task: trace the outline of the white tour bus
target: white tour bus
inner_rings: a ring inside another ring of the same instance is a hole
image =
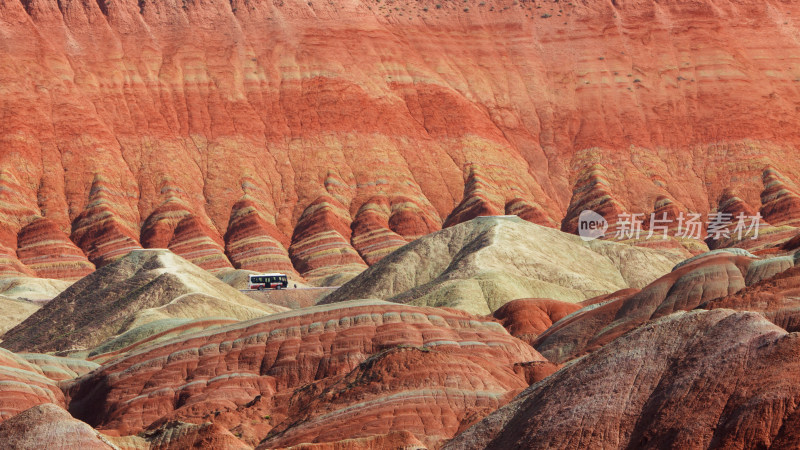
[[[258,290],[265,289],[285,289],[288,285],[288,279],[286,274],[276,273],[268,273],[264,274],[249,275],[249,288]]]

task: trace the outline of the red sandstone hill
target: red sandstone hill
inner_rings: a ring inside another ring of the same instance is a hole
[[[517,363],[544,363],[545,359],[525,343],[509,335],[499,323],[455,310],[399,305],[374,299],[301,309],[184,336],[153,345],[137,347],[81,377],[61,384],[67,393],[70,413],[107,434],[128,435],[155,430],[177,420],[199,424],[211,422],[233,432],[246,443],[275,449],[306,442],[332,442],[354,438],[366,438],[404,430],[429,445],[438,445],[504,404],[528,385],[524,372],[514,369]]]
[[[151,0],[8,0],[0,3],[0,112],[0,275],[21,274],[73,279],[140,246],[163,246],[207,269],[298,270],[305,278],[325,280],[335,271],[355,273],[411,239],[482,214],[515,214],[533,222],[574,231],[576,214],[589,206],[612,218],[620,212],[649,212],[666,197],[680,210],[703,212],[715,209],[722,192],[731,188],[752,211],[761,211],[769,224],[792,227],[798,219],[797,106],[800,75],[790,55],[796,54],[800,3],[774,0],[537,2],[504,0],[448,2],[394,0],[349,2],[245,0],[190,2]]]
[[[577,448],[797,448],[800,390],[796,378],[800,340],[796,333],[789,333],[755,313],[717,310],[676,313],[643,326],[615,340],[596,352],[569,365],[521,393],[513,402],[493,413],[447,444],[445,449]]]

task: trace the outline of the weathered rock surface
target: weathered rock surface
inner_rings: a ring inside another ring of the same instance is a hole
[[[91,349],[108,339],[145,323],[171,318],[227,317],[237,319],[250,319],[285,309],[278,306],[268,305],[253,301],[207,272],[166,250],[138,250],[80,280],[3,336],[2,346],[17,351],[43,352]]]
[[[64,291],[74,283],[69,281],[50,279],[37,278],[32,276],[23,276],[19,277],[0,278],[0,295],[11,298],[29,300],[40,302],[49,300],[55,297]]]
[[[270,221],[268,217],[259,209],[255,200],[248,196],[244,196],[233,205],[230,218],[228,231],[225,237],[226,247],[226,252],[234,266],[238,269],[247,270],[262,273],[271,273],[276,272],[285,273],[293,278],[300,278],[293,266],[286,249],[289,244],[289,239],[278,230],[275,223]]]
[[[191,207],[188,203],[173,194],[176,189],[165,186],[162,190],[171,194],[152,212],[143,225],[141,235],[142,245],[146,248],[167,248],[201,268],[214,272],[232,267],[224,252],[222,239],[211,223],[190,212]]]
[[[29,301],[0,296],[0,310],[2,310],[2,316],[0,316],[0,340],[5,332],[22,322],[41,307],[39,305]]]
[[[94,176],[88,195],[88,199],[83,209],[73,221],[71,238],[84,252],[92,263],[100,267],[116,260],[133,250],[141,248],[138,239],[138,211],[133,208],[131,204],[132,193],[112,184],[106,177],[98,174]]]
[[[75,449],[100,450],[111,450],[118,447],[112,446],[110,441],[85,423],[75,419],[62,407],[51,403],[45,403],[30,408],[8,420],[0,424],[0,441],[6,449],[30,449],[41,448],[70,450]]]
[[[549,299],[519,299],[510,301],[494,311],[493,315],[508,331],[512,335],[532,345],[538,336],[557,322],[572,313],[582,308],[582,304],[565,302]]]
[[[333,275],[348,273],[354,276],[362,271],[367,267],[362,258],[350,243],[351,232],[349,224],[351,220],[348,212],[342,204],[331,196],[321,196],[310,205],[302,214],[292,237],[292,244],[289,249],[289,255],[294,265],[302,276],[310,280],[320,279]]]
[[[545,360],[530,347],[509,335],[500,324],[454,310],[415,307],[374,300],[305,308],[184,336],[149,346],[140,346],[106,363],[102,367],[74,381],[67,388],[71,413],[106,433],[128,435],[175,420],[200,424],[209,421],[232,431],[246,443],[254,446],[274,430],[264,446],[282,446],[305,442],[329,442],[387,434],[393,431],[411,431],[421,442],[440,443],[510,399],[517,392],[527,386],[524,375],[514,370],[515,363]],[[341,424],[364,424],[344,429]],[[395,420],[385,420],[386,413],[395,416]]]
[[[534,343],[534,347],[551,361],[561,363],[602,347],[623,334],[645,323],[678,311],[692,310],[711,301],[732,295],[749,286],[771,277],[794,266],[794,258],[790,256],[758,260],[752,255],[741,249],[727,249],[715,251],[689,259],[677,265],[674,270],[637,292],[621,292],[601,299],[578,311],[541,334]]]
[[[369,265],[374,264],[388,254],[408,243],[404,238],[392,230],[389,224],[391,213],[391,206],[386,196],[375,196],[362,205],[356,215],[352,227],[352,242],[354,247],[365,262]]]
[[[669,270],[674,263],[684,259],[671,253],[601,241],[585,242],[575,236],[554,229],[533,224],[516,217],[480,217],[422,238],[386,257],[321,301],[327,303],[363,298],[380,298],[395,302],[459,308],[475,314],[489,314],[508,301],[519,298],[555,298],[565,301],[578,302],[594,296],[630,287],[642,287]]]
[[[385,435],[373,436],[365,438],[349,439],[334,442],[320,443],[313,444],[309,443],[299,444],[288,448],[294,450],[352,450],[356,449],[361,450],[376,450],[390,448],[408,450],[418,450],[426,448],[423,443],[416,438],[412,433],[405,431],[389,432]]]
[[[769,168],[763,172],[762,177],[764,188],[761,194],[761,200],[762,206],[760,212],[767,222],[774,225],[795,225],[800,224],[800,196],[794,183],[786,178],[783,174],[773,168]]]
[[[772,322],[790,332],[800,331],[800,299],[797,294],[800,290],[800,268],[792,267],[771,277],[749,286],[734,294],[701,304],[698,308],[709,309],[727,308],[742,311],[757,311]]]
[[[0,422],[4,421],[29,408],[42,403],[53,403],[62,407],[66,406],[64,395],[55,381],[47,377],[37,365],[30,363],[23,358],[4,349],[0,349]]]
[[[755,313],[717,310],[697,312],[679,312],[647,324],[617,339],[596,352],[569,365],[523,392],[512,402],[484,419],[446,445],[446,449],[487,448],[491,449],[572,447],[589,448],[655,448],[670,447],[693,448],[791,448],[800,445],[796,429],[799,416],[800,386],[788,376],[800,369],[800,340],[796,334],[787,332]]]
[[[21,353],[16,355],[38,367],[45,376],[55,381],[61,381],[76,378],[89,372],[99,367],[99,364],[81,359],[75,358],[53,356],[53,355],[33,353]]]
[[[183,199],[186,210],[216,233],[192,235],[215,241],[238,230],[230,223],[233,206],[244,195],[252,196],[265,220],[286,237],[295,235],[303,213],[321,196],[332,195],[346,211],[339,219],[351,230],[359,210],[375,196],[386,196],[390,202],[389,229],[406,240],[437,230],[448,216],[450,225],[483,213],[518,214],[537,223],[560,222],[571,232],[577,212],[595,205],[608,217],[619,211],[648,213],[659,196],[667,196],[690,211],[709,212],[724,188],[735,188],[743,200],[759,209],[760,175],[767,168],[779,168],[786,186],[797,184],[800,167],[797,162],[796,74],[789,56],[796,53],[797,3],[756,0],[544,3],[490,0],[467,5],[360,1],[343,4],[300,1],[194,2],[24,0],[3,2],[0,12],[4,117],[0,133],[0,254],[0,270],[25,270],[15,255],[17,234],[38,216],[53,221],[96,265],[103,265],[138,246],[152,230],[143,226],[171,194]],[[314,233],[329,237],[340,257],[322,256],[313,242],[278,242],[299,247],[293,266],[302,272],[339,264],[347,272],[380,255],[357,257],[351,238],[334,223]],[[766,207],[779,215],[794,203],[768,194]],[[204,252],[216,247],[202,238]],[[282,259],[280,247],[267,245]],[[259,240],[271,234],[252,231]]]
[[[87,275],[95,269],[94,265],[88,261],[82,250],[70,241],[68,236],[58,228],[55,222],[45,218],[39,218],[23,227],[18,236],[17,254],[20,262],[35,272],[36,276],[41,278],[60,279],[74,281]]]

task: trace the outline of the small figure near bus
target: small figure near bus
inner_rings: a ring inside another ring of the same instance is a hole
[[[253,290],[274,289],[285,289],[288,285],[288,279],[286,274],[276,273],[268,273],[264,274],[249,275],[249,288]]]

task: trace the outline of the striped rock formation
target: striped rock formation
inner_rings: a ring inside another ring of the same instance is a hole
[[[796,431],[800,417],[800,387],[793,377],[800,368],[800,340],[756,313],[719,310],[676,313],[643,326],[615,340],[596,352],[569,365],[523,392],[513,402],[490,415],[444,446],[446,450],[474,448],[498,449],[519,448],[541,449],[557,447],[615,448],[710,448],[793,448],[800,444]]]
[[[729,224],[725,229],[725,234],[717,235],[718,239],[709,238],[705,240],[712,249],[732,247],[742,248],[755,253],[765,253],[765,249],[773,249],[797,234],[797,230],[793,227],[784,225],[776,227],[769,224],[763,217],[759,217],[760,212],[738,196],[734,189],[725,189],[719,198],[717,212]]]
[[[420,449],[425,448],[424,444],[411,433],[405,431],[389,432],[384,435],[371,436],[366,438],[346,439],[334,442],[316,443],[306,443],[290,447],[289,448],[293,450],[335,450],[358,449],[378,449],[385,448],[408,449]]]
[[[276,272],[285,273],[292,278],[300,278],[293,266],[286,249],[290,242],[259,209],[253,198],[245,195],[233,205],[231,212],[228,231],[225,236],[226,253],[235,268],[265,273]]]
[[[442,226],[442,221],[435,209],[428,205],[421,205],[419,201],[407,196],[402,195],[392,196],[391,207],[391,214],[388,221],[390,229],[404,238],[409,241],[417,239],[423,236],[439,230]]]
[[[520,184],[515,186],[512,179],[506,179],[510,175],[503,166],[499,167],[472,164],[466,167],[464,192],[461,202],[454,208],[445,220],[443,227],[448,227],[482,216],[493,216],[507,214],[518,215],[525,220],[548,226],[555,226],[555,223],[541,206],[531,200],[522,199]],[[509,199],[505,197],[512,194],[517,190],[519,195]],[[503,188],[499,188],[496,182],[503,181]],[[528,194],[526,198],[532,198]]]
[[[705,237],[702,217],[697,220],[702,224],[695,230],[690,224],[695,217],[668,195],[661,194],[656,197],[652,212],[642,217],[642,230],[641,239],[635,245],[651,248],[671,249],[684,254],[688,257],[708,251],[708,246],[701,240]]]
[[[38,367],[45,376],[55,381],[61,381],[76,378],[89,372],[99,367],[99,364],[81,359],[76,358],[60,357],[46,354],[30,353],[20,353],[16,355]]]
[[[377,262],[388,254],[408,243],[405,239],[390,228],[389,221],[391,210],[391,206],[388,199],[384,196],[376,196],[364,203],[356,214],[352,226],[352,244],[366,264],[371,265]]]
[[[198,448],[242,450],[252,450],[253,447],[244,443],[231,432],[223,427],[214,423],[194,424],[177,421],[170,421],[153,430],[149,430],[143,433],[143,438],[128,436],[114,439],[122,447],[132,439],[139,438],[141,443],[137,442],[140,447],[163,450],[175,449]]]
[[[213,272],[232,267],[224,253],[222,241],[211,223],[190,212],[191,205],[174,195],[171,195],[148,216],[142,228],[141,239],[144,248],[168,248],[178,255],[203,268]],[[170,194],[176,190],[165,187]]]
[[[4,349],[0,349],[0,423],[33,406],[44,403],[53,403],[62,407],[66,406],[64,395],[55,381],[47,377],[39,367]]]
[[[190,211],[191,206],[179,197],[174,195],[170,195],[148,216],[141,228],[141,243],[144,248],[167,248],[175,233],[175,229],[182,220],[193,215]]]
[[[765,220],[773,225],[796,225],[800,224],[800,197],[794,184],[778,171],[770,167],[763,172],[762,177],[764,188],[761,194],[761,201],[762,205],[760,211]]]
[[[655,200],[652,213],[643,217],[642,228],[648,231],[652,230],[653,232],[651,239],[662,239],[666,235],[667,237],[676,235],[685,230],[685,227],[679,227],[681,224],[681,217],[683,217],[684,222],[688,219],[687,212],[670,197],[665,195],[660,195]],[[666,227],[666,234],[664,231]]]
[[[735,188],[744,201],[756,206],[762,187],[757,178],[766,167],[778,167],[786,179],[797,185],[800,169],[797,158],[796,74],[789,57],[800,47],[791,37],[797,30],[798,3],[751,0],[549,2],[541,4],[496,0],[457,5],[398,0],[391,6],[365,0],[343,3],[268,0],[195,2],[25,0],[3,2],[0,14],[5,65],[0,70],[6,92],[0,129],[0,185],[12,188],[0,194],[0,244],[16,253],[13,237],[36,215],[53,220],[94,263],[101,264],[136,246],[141,225],[164,202],[164,187],[179,193],[191,211],[220,235],[228,234],[231,208],[243,194],[253,195],[268,221],[287,237],[294,234],[303,213],[323,192],[332,195],[352,217],[375,195],[385,194],[393,207],[388,228],[407,240],[438,230],[446,217],[470,216],[475,198],[492,212],[515,214],[524,203],[526,219],[541,223],[543,213],[572,232],[576,215],[595,200],[610,217],[621,211],[648,214],[657,195],[668,195],[691,212],[708,213],[725,187]],[[600,164],[611,201],[582,191],[585,174]],[[469,167],[476,167],[496,194],[464,196]],[[98,174],[104,181],[110,203],[102,207],[90,200],[89,189]],[[401,207],[404,197],[416,206]]]
[[[582,304],[571,303],[550,299],[519,299],[508,302],[491,314],[496,319],[507,329],[510,334],[532,345],[539,335],[560,320],[581,308]]]
[[[18,260],[16,253],[12,248],[7,247],[0,243],[0,278],[18,277],[25,276],[36,276],[34,271]]]
[[[0,346],[17,351],[53,352],[58,351],[88,350],[115,336],[151,322],[173,319],[191,319],[213,317],[246,320],[286,309],[278,306],[263,304],[252,300],[210,274],[167,250],[161,249],[140,250],[134,251],[80,280],[4,335]]]
[[[63,408],[50,403],[45,403],[33,407],[0,424],[0,440],[7,448],[29,449],[40,448],[44,444],[49,449],[69,450],[76,449],[102,449],[106,450],[119,449],[157,449],[162,450],[196,448],[232,449],[243,450],[252,448],[238,439],[229,431],[217,425],[209,423],[198,425],[174,421],[148,431],[141,436],[129,436],[121,437],[103,434],[93,429],[89,425],[74,418]]]
[[[494,216],[503,214],[503,206],[505,203],[502,193],[498,192],[497,188],[482,175],[483,170],[479,166],[472,165],[467,168],[463,197],[461,201],[450,214],[444,222],[443,227],[449,227],[472,219],[481,216]]]
[[[198,319],[182,318],[176,318],[152,321],[138,326],[105,341],[101,344],[88,352],[87,360],[94,364],[101,364],[120,355],[130,352],[135,352],[159,342],[175,339],[181,336],[239,322],[235,319],[210,317]]]
[[[306,442],[334,442],[347,438],[359,438],[399,431],[409,431],[429,447],[436,447],[475,420],[488,414],[507,402],[517,392],[528,385],[503,361],[499,364],[488,364],[488,355],[478,350],[474,358],[445,351],[430,350],[423,348],[402,348],[389,349],[371,356],[334,384],[307,397],[307,401],[289,408],[288,419],[270,433],[275,435],[260,444],[259,449],[281,448]]]
[[[787,261],[787,265],[791,268],[749,286],[734,294],[706,302],[698,306],[704,309],[715,309],[724,308],[742,311],[756,311],[772,322],[789,332],[795,332],[800,331],[800,302],[795,294],[800,286],[800,267],[789,266]]]
[[[67,387],[72,415],[108,433],[127,435],[174,420],[196,423],[209,421],[232,430],[251,446],[259,443],[274,429],[269,441],[278,446],[312,439],[318,442],[367,437],[402,430],[409,431],[423,442],[438,443],[509,399],[526,385],[524,378],[513,371],[514,363],[544,360],[533,349],[509,335],[501,325],[459,311],[417,307],[367,300],[292,311],[189,335],[121,355]],[[385,414],[394,414],[397,407],[397,420],[383,420]],[[430,410],[423,422],[415,413]],[[349,427],[353,424],[364,424],[360,431]]]
[[[363,260],[350,243],[351,233],[350,224],[351,220],[347,209],[338,201],[331,196],[326,195],[319,197],[303,211],[292,237],[292,244],[289,249],[289,255],[295,267],[302,276],[310,280],[321,280],[330,276],[350,273],[354,275],[359,273],[367,267]]]
[[[556,228],[558,224],[537,204],[519,197],[514,197],[505,204],[505,215],[515,215],[527,221],[546,226]]]
[[[0,277],[30,276],[34,274],[33,270],[27,267],[17,259],[16,251],[17,245],[17,232],[38,213],[35,196],[21,184],[14,172],[0,164]]]
[[[225,254],[223,241],[215,230],[205,223],[197,216],[189,216],[181,220],[177,225],[168,246],[171,251],[198,266],[213,273],[233,267]]]
[[[138,239],[138,218],[135,211],[127,206],[133,193],[123,191],[115,187],[104,176],[96,175],[92,183],[88,198],[88,202],[83,210],[74,220],[71,237],[72,241],[83,250],[89,260],[99,268],[125,255],[132,250],[141,248]]]
[[[557,363],[562,363],[600,348],[625,333],[641,325],[678,311],[689,311],[714,300],[734,294],[749,286],[771,277],[794,266],[794,257],[788,256],[759,260],[742,249],[724,249],[691,258],[676,266],[674,270],[637,292],[624,293],[604,298],[578,311],[541,334],[534,343],[534,347],[550,360]]]
[[[614,196],[610,183],[606,178],[606,170],[602,164],[593,164],[582,171],[574,184],[568,209],[561,223],[561,231],[578,234],[579,220],[581,212],[585,210],[590,210],[602,216],[608,222],[608,229],[606,236],[613,235],[618,221],[621,216],[628,213],[625,208]]]
[[[13,247],[15,240],[15,233],[20,229],[36,215],[38,210],[35,197],[31,198],[31,192],[20,180],[13,168],[2,165],[0,169],[0,226],[0,244]]]
[[[81,249],[76,246],[63,231],[58,228],[57,224],[49,219],[40,217],[24,227],[19,233],[17,253],[20,262],[35,272],[36,276],[43,278],[59,279],[75,281],[94,271],[95,267],[86,257]]]

